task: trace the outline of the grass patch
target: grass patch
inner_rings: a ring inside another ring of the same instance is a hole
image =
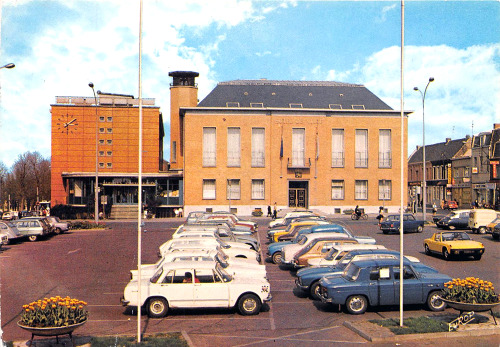
[[[91,222],[86,220],[79,220],[77,221],[68,221],[68,225],[70,230],[91,229],[105,229],[106,227],[105,223],[100,221],[97,225],[95,222]]]
[[[412,334],[431,333],[438,332],[449,332],[448,324],[442,321],[428,317],[423,316],[416,318],[410,318],[404,319],[404,326],[402,327],[399,326],[399,319],[388,319],[370,320],[369,322],[385,327],[389,328],[393,333],[397,335]]]
[[[142,343],[137,343],[135,337],[126,337],[122,336],[110,337],[92,337],[90,344],[93,347],[134,347],[138,346],[159,347],[165,346],[178,347],[186,347],[189,345],[183,337],[181,333],[169,333],[167,334],[159,334],[157,335],[144,337],[141,342]]]

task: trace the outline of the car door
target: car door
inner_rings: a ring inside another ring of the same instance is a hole
[[[417,230],[418,226],[418,224],[413,215],[404,215],[403,220],[404,226],[404,230],[407,232],[414,232]]]
[[[468,228],[469,214],[468,212],[461,212],[458,219],[457,224],[457,228],[463,229],[467,229]]]
[[[413,270],[410,266],[406,265],[403,268],[403,304],[419,304],[423,303],[423,288],[421,280],[417,278],[417,277]],[[399,266],[394,266],[393,270],[395,291],[395,302],[399,304],[400,296],[400,270]]]
[[[383,266],[381,267],[376,267],[372,268],[370,275],[370,281],[369,288],[370,296],[377,299],[374,303],[380,305],[395,305],[395,290],[394,281],[391,274],[391,270],[389,266]]]
[[[441,250],[442,234],[440,233],[436,233],[438,234],[435,234],[432,240],[428,244],[430,250],[434,252],[439,252],[440,254]]]
[[[198,281],[194,285],[194,303],[195,307],[229,307],[229,291],[228,284],[222,281],[218,273],[212,269],[195,269],[195,277]]]
[[[150,291],[150,296],[158,295],[163,296],[167,299],[170,307],[194,307],[194,287],[195,283],[190,282],[186,282],[187,274],[190,273],[192,279],[193,269],[179,269],[168,271],[163,278],[160,279],[160,283],[157,283],[153,290]]]

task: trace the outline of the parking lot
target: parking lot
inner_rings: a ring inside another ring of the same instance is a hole
[[[137,268],[137,227],[134,221],[107,221],[108,230],[79,230],[35,242],[24,242],[6,246],[0,254],[1,268],[1,304],[3,340],[27,340],[31,336],[16,325],[23,304],[48,296],[70,296],[89,302],[90,319],[75,335],[135,335],[137,331],[136,313],[124,309],[119,300],[130,277],[129,270]],[[164,319],[150,319],[142,315],[142,330],[144,334],[172,331],[185,331],[195,346],[225,346],[263,344],[290,345],[355,345],[367,343],[365,339],[343,326],[344,320],[352,321],[399,316],[398,306],[372,309],[360,316],[349,315],[335,307],[313,301],[304,294],[294,289],[294,271],[265,261],[273,298],[272,303],[257,316],[245,317],[232,310],[174,310]],[[462,277],[473,276],[492,281],[496,288],[500,288],[498,270],[500,243],[492,240],[491,235],[472,235],[473,239],[483,242],[487,251],[480,261],[462,259],[447,261],[438,256],[428,256],[423,253],[423,240],[431,235],[437,229],[433,226],[427,226],[422,233],[404,234],[405,253],[417,257],[423,262],[452,277]],[[142,263],[153,263],[157,261],[158,246],[169,239],[175,228],[184,221],[180,219],[164,219],[160,220],[147,220],[145,230],[142,234]],[[399,249],[399,236],[395,234],[385,235],[378,229],[374,218],[364,221],[352,221],[344,217],[339,220],[348,225],[354,234],[374,237],[378,243],[390,249]],[[265,235],[269,218],[254,218],[259,224],[258,236],[261,240],[264,259],[267,248]],[[405,307],[405,317],[422,315],[431,313],[421,306]],[[435,341],[418,342],[419,346]]]

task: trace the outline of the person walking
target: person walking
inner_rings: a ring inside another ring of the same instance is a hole
[[[267,217],[271,217],[273,216],[272,213],[271,207],[272,206],[268,205],[267,210]]]
[[[277,204],[275,201],[274,206],[273,215],[273,219],[277,219]]]

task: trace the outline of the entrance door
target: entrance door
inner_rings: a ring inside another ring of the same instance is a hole
[[[289,202],[288,204],[290,208],[308,208],[308,181],[289,181]]]

